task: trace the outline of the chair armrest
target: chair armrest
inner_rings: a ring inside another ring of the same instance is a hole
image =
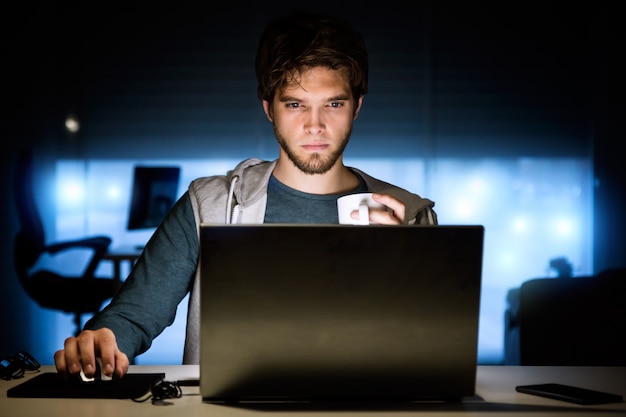
[[[52,254],[65,250],[80,248],[86,248],[93,249],[93,254],[83,274],[83,276],[87,278],[94,277],[95,271],[102,258],[106,253],[110,244],[113,240],[106,236],[95,236],[82,239],[73,240],[54,243],[46,246],[44,250]]]
[[[58,242],[45,246],[44,250],[51,254],[55,254],[61,251],[78,248],[91,248],[98,252],[102,251],[106,252],[112,240],[108,237],[104,236],[96,236],[87,238],[68,241]]]

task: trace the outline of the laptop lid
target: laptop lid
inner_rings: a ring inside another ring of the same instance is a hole
[[[457,400],[475,393],[479,312],[484,230],[482,226],[284,225],[202,225],[200,232],[201,307],[200,326],[200,393],[206,402],[285,400],[304,401],[351,400]]]

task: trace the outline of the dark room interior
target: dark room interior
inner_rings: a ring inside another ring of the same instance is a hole
[[[312,8],[345,16],[365,35],[370,53],[370,88],[346,153],[356,161],[375,159],[406,164],[408,171],[419,161],[419,195],[438,196],[436,178],[451,161],[462,167],[475,167],[493,160],[519,168],[526,175],[541,179],[536,166],[546,167],[546,184],[557,176],[565,183],[580,175],[585,213],[582,237],[573,254],[543,253],[531,275],[515,276],[514,285],[494,278],[484,292],[484,302],[498,304],[485,320],[496,323],[495,342],[486,341],[481,364],[504,364],[502,325],[506,292],[526,279],[549,275],[548,259],[563,255],[574,258],[574,275],[592,275],[611,268],[626,268],[625,169],[620,145],[625,139],[624,61],[625,29],[615,2],[466,2],[423,0],[408,9],[398,1],[385,2],[384,6],[353,2],[316,2]],[[33,151],[35,192],[47,238],[53,240],[108,234],[109,230],[86,222],[63,229],[71,215],[58,201],[58,174],[84,169],[96,184],[117,166],[129,172],[132,165],[182,165],[179,187],[185,188],[191,175],[204,175],[201,162],[239,160],[251,156],[272,160],[277,154],[277,144],[255,93],[254,58],[257,37],[265,22],[293,4],[289,2],[201,7],[192,2],[178,2],[163,6],[147,2],[126,2],[123,9],[79,1],[8,5],[0,18],[3,108],[0,126],[2,141],[1,265],[2,271],[0,356],[29,350],[43,364],[53,364],[52,354],[73,331],[72,316],[53,317],[27,295],[18,279],[13,260],[14,240],[19,224],[13,189],[13,171],[20,151]],[[518,192],[496,191],[483,202],[489,208],[471,222],[489,223],[493,212],[510,208],[498,206],[501,198],[511,198],[508,204],[526,209]],[[549,220],[552,209],[568,208],[559,193],[545,193],[542,216]],[[538,230],[532,239],[537,242],[549,239],[550,230]],[[445,223],[448,209],[443,202],[436,207]],[[561,167],[585,167],[583,172],[558,171]],[[486,263],[486,270],[497,276],[498,266]],[[67,120],[78,121],[81,129],[73,131]],[[179,363],[179,356],[166,356],[164,362]],[[136,245],[142,236],[126,243]]]

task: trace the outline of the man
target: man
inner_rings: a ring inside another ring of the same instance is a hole
[[[437,224],[432,201],[371,177],[359,170],[344,166],[343,154],[368,87],[368,69],[367,52],[362,37],[343,21],[329,16],[309,14],[295,14],[280,18],[269,24],[261,36],[256,56],[256,74],[258,82],[258,95],[280,146],[278,158],[273,162],[247,158],[225,175],[196,179],[158,227],[119,293],[106,308],[88,321],[80,335],[66,339],[63,350],[57,351],[54,357],[57,371],[66,376],[75,375],[83,369],[86,376],[93,376],[96,358],[100,356],[104,375],[121,377],[128,371],[129,359],[147,350],[155,337],[174,321],[177,305],[190,292],[184,363],[198,363],[198,228],[201,223],[338,223],[336,199],[347,194],[370,191],[387,209],[370,210],[370,221],[382,224]]]

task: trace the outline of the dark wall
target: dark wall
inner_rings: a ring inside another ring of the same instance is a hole
[[[349,18],[365,34],[370,50],[370,89],[347,152],[352,156],[469,157],[592,157],[596,174],[594,263],[597,270],[612,266],[624,266],[624,166],[615,145],[623,138],[624,93],[620,83],[625,69],[621,59],[625,34],[613,3],[590,1],[562,6],[564,2],[462,2],[416,1],[410,10],[397,1],[386,2],[384,8],[359,4],[357,9],[338,2],[316,2],[315,9],[327,9]],[[21,313],[30,302],[22,292],[12,267],[11,243],[18,226],[11,196],[11,169],[16,151],[24,146],[34,148],[39,168],[39,198],[44,206],[52,200],[48,186],[55,159],[64,158],[179,158],[275,156],[275,141],[256,97],[253,64],[256,39],[265,21],[287,6],[277,2],[243,6],[213,5],[209,10],[181,2],[165,7],[130,1],[123,10],[111,10],[77,2],[12,5],[2,17],[2,100],[7,109],[1,117],[2,153],[1,252],[3,289],[0,304],[2,331],[0,355],[11,353],[28,344],[29,330]],[[65,133],[63,122],[68,114],[76,114],[83,128],[76,136]]]
[[[228,156],[240,149],[274,148],[273,138],[256,99],[253,66],[256,39],[264,23],[283,8],[272,3],[242,9],[222,5],[206,10],[197,7],[157,8],[134,7],[132,1],[125,10],[91,10],[88,5],[46,6],[21,11],[20,28],[7,34],[9,80],[20,122],[19,133],[58,156],[145,157],[147,151],[185,157],[191,149],[202,154]],[[380,150],[391,156],[411,153],[430,156],[582,156],[589,153],[592,96],[604,81],[601,76],[609,50],[602,51],[611,35],[604,25],[601,6],[582,5],[565,8],[550,3],[516,8],[494,2],[461,2],[421,1],[409,10],[391,6],[384,9],[362,6],[358,9],[333,4],[332,12],[349,18],[365,35],[370,49],[371,87],[351,152],[368,155],[383,137],[388,143]],[[77,115],[84,127],[79,136],[67,137],[61,122],[69,112]],[[317,2],[315,8],[323,11],[330,2]]]

